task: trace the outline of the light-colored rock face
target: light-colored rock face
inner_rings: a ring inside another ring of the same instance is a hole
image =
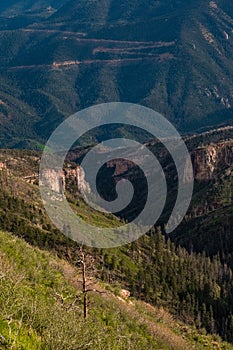
[[[46,185],[53,191],[59,194],[63,194],[65,189],[65,175],[63,171],[57,171],[53,169],[45,169],[43,173],[43,179],[44,179],[46,183],[44,184]]]
[[[78,166],[74,168],[69,168],[65,170],[66,177],[69,178],[76,184],[78,192],[79,191],[83,191],[87,193],[90,193],[91,191],[90,186],[85,179],[85,173],[82,167],[80,166]]]
[[[67,168],[62,171],[57,171],[53,169],[46,169],[43,174],[43,177],[45,181],[45,185],[46,185],[53,191],[59,194],[64,194],[64,193],[66,189],[66,185],[67,181],[72,182],[77,187],[77,191],[83,191],[88,193],[92,192],[91,191],[89,184],[87,182],[86,183],[84,170],[79,166],[78,166],[74,168]]]
[[[188,159],[187,159],[184,170],[183,181],[186,184],[191,183],[193,180],[193,170],[191,165]]]
[[[228,176],[233,176],[233,142],[225,142],[218,144],[205,146],[194,151],[193,156],[193,160],[194,174],[196,179],[200,181],[208,181],[215,178],[219,173],[225,174]]]
[[[89,193],[91,192],[90,185],[86,182],[85,177],[85,173],[82,167],[75,168],[77,169],[77,185],[79,190],[83,190],[85,192]]]

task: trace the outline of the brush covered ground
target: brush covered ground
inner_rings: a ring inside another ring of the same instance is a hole
[[[1,308],[0,323],[0,349],[27,350],[52,349],[56,350],[95,349],[129,350],[158,349],[162,350],[219,349],[232,350],[233,346],[222,341],[218,335],[208,336],[203,329],[198,331],[193,327],[183,324],[162,308],[158,308],[132,298],[125,300],[117,295],[117,290],[113,289],[111,285],[97,282],[95,286],[98,292],[89,292],[89,318],[84,321],[82,312],[82,291],[80,287],[81,271],[65,261],[47,252],[32,247],[23,240],[5,232],[0,231],[0,304]],[[93,277],[89,277],[92,282]]]
[[[232,274],[232,246],[231,242],[232,202],[230,189],[232,185],[231,162],[222,172],[217,166],[212,179],[209,178],[208,168],[204,168],[204,179],[195,182],[195,190],[190,210],[183,223],[174,234],[173,240],[176,244],[162,234],[163,225],[159,226],[137,241],[124,247],[112,249],[86,249],[90,268],[95,277],[100,281],[110,284],[112,289],[127,288],[135,299],[149,303],[158,308],[162,307],[170,312],[176,319],[200,330],[204,329],[211,334],[217,334],[229,341],[233,342],[233,312],[232,293],[233,289]],[[38,169],[40,157],[40,153],[33,151],[7,150],[0,150],[0,184],[1,188],[0,197],[0,226],[2,230],[10,232],[24,239],[32,245],[51,252],[60,258],[68,260],[72,265],[76,265],[78,247],[76,243],[65,237],[53,226],[46,214],[40,197],[38,183]],[[209,147],[227,151],[231,136],[231,129],[224,129],[186,139],[190,149],[208,157]],[[67,196],[74,210],[85,220],[98,226],[100,224],[106,227],[119,224],[120,219],[112,215],[107,215],[90,209],[77,191],[71,186],[67,191]],[[199,224],[199,228],[193,235],[193,227]],[[227,212],[228,220],[225,224],[225,216]],[[174,196],[172,187],[170,197]],[[67,181],[68,188],[71,182]]]

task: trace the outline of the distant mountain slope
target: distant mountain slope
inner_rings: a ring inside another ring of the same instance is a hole
[[[151,39],[156,40],[159,36],[167,39],[169,35],[174,37],[177,32],[177,27],[187,12],[192,10],[193,6],[201,0],[193,0],[188,3],[184,1],[168,1],[170,0],[161,1],[127,0],[129,1],[102,0],[98,1],[86,0],[88,1],[80,0],[81,1],[69,0],[48,20],[51,22],[56,21],[57,23],[62,22],[63,24],[79,30],[84,27],[88,32],[96,32],[103,37],[108,35],[112,38],[117,37],[121,39],[131,38],[145,40]],[[168,28],[171,23],[175,26],[172,31],[168,32]],[[165,29],[164,33],[161,32]]]
[[[53,9],[58,9],[60,6],[64,4],[66,0],[35,0],[37,1],[29,0],[10,0],[6,2],[1,2],[0,7],[0,15],[13,16],[22,14],[26,12],[30,13],[41,11],[43,11],[50,8],[51,12],[53,7]]]
[[[2,127],[0,133],[1,145],[22,147],[22,139],[35,139],[44,142],[59,123],[67,116],[85,107],[102,102],[123,101],[138,103],[148,106],[164,114],[182,132],[186,133],[219,125],[230,124],[233,120],[233,34],[233,5],[223,0],[213,1],[201,0],[183,1],[125,1],[107,0],[95,1],[66,1],[56,12],[46,17],[36,18],[35,23],[25,21],[17,25],[18,30],[14,30],[14,24],[5,24],[0,32],[0,45],[3,49],[0,58],[0,71],[1,75],[0,90],[0,120]],[[24,124],[28,126],[22,133],[20,128]],[[19,105],[24,106],[22,111]]]

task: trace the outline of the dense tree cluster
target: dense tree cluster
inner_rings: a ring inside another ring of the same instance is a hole
[[[229,341],[233,341],[233,292],[232,269],[226,264],[222,263],[219,256],[215,256],[211,258],[206,256],[205,252],[199,254],[193,253],[189,254],[185,248],[177,247],[169,239],[167,240],[161,233],[156,232],[130,245],[125,251],[125,255],[120,254],[118,250],[101,252],[104,254],[105,268],[102,274],[103,278],[118,279],[125,281],[134,296],[141,299],[156,305],[162,305],[167,308],[182,320],[191,324],[195,324],[199,328],[204,328],[211,333],[218,333]]]

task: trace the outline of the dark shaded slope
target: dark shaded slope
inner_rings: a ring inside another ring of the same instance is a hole
[[[0,5],[0,14],[8,16],[11,16],[20,15],[24,13],[28,13],[43,12],[47,9],[49,11],[53,12],[53,10],[57,9],[63,5],[66,1],[67,0],[36,0],[38,1],[28,0],[24,1],[20,0],[9,0],[6,2],[2,1]]]
[[[14,138],[33,138],[44,142],[60,121],[65,117],[85,107],[102,102],[124,101],[146,105],[164,114],[182,132],[204,129],[217,125],[232,123],[233,89],[232,59],[233,55],[233,9],[223,1],[216,2],[203,0],[169,2],[156,2],[132,1],[123,2],[103,1],[69,1],[59,10],[46,19],[37,20],[34,24],[17,31],[0,31],[0,44],[3,48],[0,69],[2,80],[0,87],[0,98],[5,105],[0,115],[0,121],[3,126],[1,130],[1,138],[4,146],[18,145]],[[12,96],[25,104],[31,112],[24,113],[24,120],[30,119],[30,126],[22,135],[19,124],[11,121],[20,119],[18,108],[12,108]],[[6,123],[12,126],[6,140]],[[19,94],[15,95],[15,84]],[[6,86],[8,91],[7,97],[5,93]]]

